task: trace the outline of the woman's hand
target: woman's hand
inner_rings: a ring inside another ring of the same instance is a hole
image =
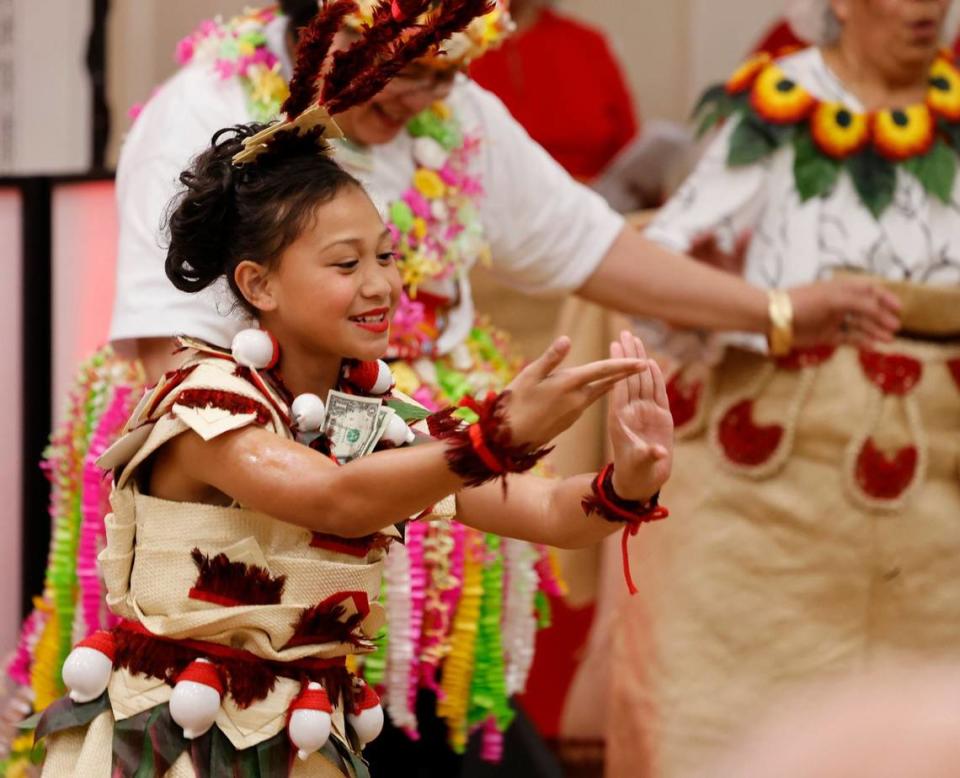
[[[788,289],[794,311],[794,334],[796,346],[807,346],[822,343],[849,343],[860,346],[867,346],[874,342],[890,342],[900,326],[900,302],[895,295],[867,279],[843,277]]]
[[[546,444],[573,424],[588,407],[613,388],[617,382],[646,370],[648,366],[647,361],[634,355],[598,361],[571,368],[557,369],[570,350],[570,338],[560,337],[539,358],[527,365],[507,387],[511,394],[507,399],[507,418],[513,444],[538,448]]]
[[[669,477],[672,466],[673,444],[673,422],[669,407],[663,374],[655,361],[649,360],[649,369],[641,374],[631,376],[614,387],[608,409],[608,430],[612,442],[614,458],[613,487],[618,496],[627,500],[647,500],[660,489]],[[610,353],[612,358],[647,358],[642,342],[630,333],[625,331],[620,334],[620,340],[611,344]]]

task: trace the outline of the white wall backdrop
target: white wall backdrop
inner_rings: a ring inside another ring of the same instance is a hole
[[[90,114],[91,92],[85,65],[86,48],[91,16],[88,0],[0,0],[0,174],[71,173],[86,172],[90,163],[91,126]]]

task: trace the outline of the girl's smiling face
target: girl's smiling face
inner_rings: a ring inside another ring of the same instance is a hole
[[[390,320],[401,294],[401,283],[391,236],[368,196],[358,185],[343,187],[329,202],[318,205],[300,233],[269,266],[246,260],[237,266],[235,278],[244,295],[257,310],[261,325],[275,335],[281,343],[295,344],[298,350],[310,355],[371,360],[384,355],[388,344]]]

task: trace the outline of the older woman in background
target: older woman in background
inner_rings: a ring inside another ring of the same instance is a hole
[[[878,278],[903,301],[903,329],[895,342],[869,348],[831,347],[797,350],[775,334],[768,345],[748,337],[712,339],[702,359],[678,373],[670,386],[679,439],[675,475],[664,495],[674,518],[640,535],[633,566],[645,579],[616,626],[608,747],[608,775],[678,776],[710,765],[717,750],[757,720],[775,696],[801,681],[850,673],[895,656],[960,658],[960,434],[960,190],[956,175],[960,133],[960,73],[939,46],[948,0],[807,0],[794,9],[796,31],[819,45],[775,61],[765,54],[752,60],[703,102],[705,125],[718,124],[718,134],[694,173],[649,228],[647,237],[681,252],[700,234],[754,232],[743,275],[751,282],[774,289],[850,271]]]

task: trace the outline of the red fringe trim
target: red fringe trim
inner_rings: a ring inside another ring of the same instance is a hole
[[[202,553],[198,548],[194,548],[190,554],[200,573],[189,595],[196,599],[218,598],[209,601],[225,600],[234,605],[271,605],[281,603],[285,582],[285,576],[272,577],[268,570],[258,566],[232,561],[223,553],[211,557]]]
[[[351,0],[335,0],[324,4],[308,25],[300,32],[293,75],[290,82],[290,94],[280,109],[290,118],[295,118],[316,101],[316,84],[335,35],[340,28],[344,18],[357,9],[356,3]]]
[[[451,406],[444,409],[427,417],[426,421],[430,435],[439,439],[447,438],[465,426],[463,422],[452,414],[457,408]]]
[[[352,676],[346,669],[343,656],[333,661],[313,659],[287,663],[266,661],[247,652],[200,641],[185,640],[175,641],[151,635],[136,622],[115,629],[117,654],[114,666],[162,680],[172,687],[187,667],[198,658],[207,658],[216,665],[224,680],[226,690],[239,708],[245,708],[266,698],[273,689],[278,677],[290,678],[304,684],[314,681],[322,684],[332,700],[339,700],[342,693],[352,693]]]
[[[364,30],[362,38],[347,49],[334,53],[330,70],[326,77],[323,94],[324,102],[346,92],[354,80],[372,64],[384,59],[386,55],[405,33],[414,28],[415,19],[430,6],[429,0],[415,0],[405,4],[404,13],[395,16],[390,0],[386,0],[376,5],[371,14],[371,22]]]
[[[442,413],[433,415],[428,422],[431,431],[437,430],[437,438],[451,442],[445,454],[451,471],[463,478],[467,486],[474,487],[508,474],[528,471],[553,448],[532,450],[527,446],[512,445],[510,432],[506,417],[505,399],[510,395],[505,391],[498,395],[491,392],[481,403],[468,396],[461,401],[461,406],[470,408],[477,414],[478,420],[475,424],[467,426],[451,424],[450,418]],[[502,485],[506,493],[506,478]]]
[[[193,587],[188,591],[188,597],[191,599],[199,600],[227,607],[233,607],[242,604],[233,598],[203,591]]]
[[[152,400],[145,417],[150,419],[157,409],[175,388],[181,385],[192,373],[199,366],[195,364],[166,373],[164,377],[165,383]]]
[[[293,647],[303,645],[336,642],[359,646],[365,642],[364,636],[358,632],[360,625],[369,612],[369,606],[358,602],[358,609],[356,613],[346,617],[346,609],[342,602],[344,596],[351,593],[340,593],[304,611],[301,615],[294,629],[294,634],[284,647]],[[361,593],[364,601],[367,595]]]
[[[286,425],[290,427],[291,419],[288,410],[278,403],[272,395],[266,382],[257,371],[242,365],[237,365],[235,369],[234,374],[251,384],[265,397]],[[266,373],[271,376],[271,384],[276,383],[274,387],[277,392],[289,406],[293,399],[283,383],[277,371],[273,370]]]
[[[395,36],[395,40],[377,45],[378,51],[364,51],[362,57],[349,58],[346,65],[339,65],[344,74],[339,74],[336,54],[332,70],[324,86],[322,101],[331,114],[341,112],[353,106],[366,102],[378,93],[386,83],[411,62],[427,54],[429,50],[453,34],[462,30],[475,18],[493,10],[491,0],[453,0],[443,3],[438,13],[411,36]],[[381,4],[391,6],[389,2]]]
[[[393,539],[382,534],[378,533],[360,538],[344,538],[324,533],[314,532],[310,542],[311,547],[323,549],[352,556],[358,558],[364,558],[372,551],[376,549],[387,549]]]
[[[177,397],[174,403],[190,408],[208,408],[215,407],[237,415],[255,413],[257,423],[262,426],[266,426],[272,423],[272,417],[268,408],[258,401],[236,393],[221,390],[199,389],[184,389]]]

